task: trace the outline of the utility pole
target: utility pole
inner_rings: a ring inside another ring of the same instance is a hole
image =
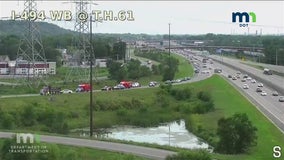
[[[276,63],[274,64],[278,65],[278,51],[276,47],[276,60],[275,58]]]
[[[92,78],[93,74],[92,76],[92,71],[93,55],[93,50],[92,35],[92,16],[90,13],[90,137],[94,136],[93,135],[93,89],[92,85],[93,86]]]
[[[170,56],[170,26],[171,24],[169,22],[168,26],[169,24],[169,38],[168,36],[169,40],[169,58]]]
[[[171,25],[169,22],[168,26],[169,24],[169,38],[168,36],[169,42],[169,69],[170,75],[172,71],[171,70],[171,56],[170,49],[171,51],[170,46],[170,25]]]

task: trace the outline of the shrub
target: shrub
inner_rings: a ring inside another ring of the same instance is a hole
[[[207,152],[203,150],[198,150],[200,151],[184,151],[180,152],[177,154],[169,156],[167,156],[166,160],[211,160],[210,154]]]
[[[201,91],[197,93],[197,98],[205,102],[208,102],[212,100],[210,99],[212,99],[210,94],[208,93],[210,92]]]
[[[248,116],[244,113],[242,114],[235,114],[231,117],[227,118],[223,118],[219,119],[218,123],[217,134],[220,138],[220,139],[217,145],[217,150],[222,153],[235,154],[244,153],[248,151],[250,147],[255,146],[256,144],[257,137],[256,133],[257,129],[252,124],[250,120],[249,122]]]
[[[116,113],[118,116],[125,117],[128,113],[128,111],[124,108],[120,108],[120,109],[116,111]]]

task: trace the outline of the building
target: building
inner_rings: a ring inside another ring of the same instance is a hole
[[[5,75],[9,74],[9,63],[10,59],[9,59],[8,55],[0,55],[0,75]]]
[[[33,75],[50,74],[56,74],[56,62],[35,62],[34,64],[30,62],[24,61],[19,61],[14,68],[14,74],[19,75]]]
[[[0,62],[0,75],[5,75],[9,74],[9,67],[8,62]]]
[[[0,75],[35,75],[48,74],[52,74],[52,75],[56,74],[56,62],[35,62],[33,65],[31,62],[23,61],[18,61],[16,64],[16,61],[12,61],[6,62],[0,61]]]

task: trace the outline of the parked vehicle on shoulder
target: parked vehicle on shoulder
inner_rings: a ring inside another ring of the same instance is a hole
[[[149,87],[154,87],[159,84],[155,81],[151,81],[150,83],[149,81]]]
[[[120,84],[117,85],[112,88],[115,90],[121,90],[126,88],[124,85]]]
[[[84,84],[79,84],[77,90],[76,88],[76,92],[88,92],[92,89],[91,88],[90,84],[86,83],[82,83]]]
[[[141,87],[140,83],[136,82],[133,82],[132,85],[132,87]]]
[[[100,89],[103,91],[108,91],[112,90],[112,87],[108,86],[104,86],[104,87]]]
[[[122,81],[121,80],[120,85],[122,85],[126,88],[131,88],[132,86],[132,82],[128,81]]]
[[[64,89],[59,92],[62,94],[69,94],[73,93],[73,91],[69,89]]]

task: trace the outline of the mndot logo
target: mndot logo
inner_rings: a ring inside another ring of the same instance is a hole
[[[40,143],[40,136],[35,134],[27,133],[17,133],[16,136],[16,143],[20,144],[21,143],[25,144],[27,143],[32,144],[36,142],[36,143]]]
[[[248,27],[248,23],[251,22],[255,23],[256,21],[256,14],[253,12],[248,12],[250,13],[244,12],[232,12],[232,22],[236,23],[237,21],[237,16],[238,18],[238,22],[240,23],[239,26],[242,27]],[[245,23],[243,22],[243,18],[245,18]]]

